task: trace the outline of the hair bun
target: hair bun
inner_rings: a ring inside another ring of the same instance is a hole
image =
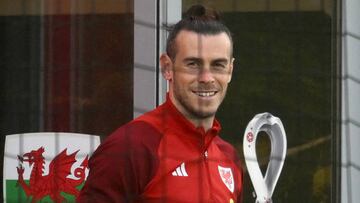
[[[189,8],[185,14],[185,18],[192,20],[211,21],[211,20],[218,21],[220,20],[220,15],[213,9],[208,8],[203,6],[204,5],[193,5],[193,6]]]

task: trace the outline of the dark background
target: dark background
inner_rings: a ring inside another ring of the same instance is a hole
[[[273,202],[330,202],[331,190],[332,156],[331,158],[332,107],[331,103],[336,100],[332,87],[334,78],[331,62],[331,18],[323,12],[241,12],[227,12],[223,14],[223,20],[233,33],[235,62],[233,77],[226,97],[217,116],[223,126],[222,137],[232,143],[238,150],[240,157],[244,160],[242,149],[243,135],[247,124],[257,113],[269,112],[282,120],[287,135],[288,151],[283,169],[273,195]],[[257,152],[263,173],[265,173],[269,157],[270,149],[268,137],[263,133],[257,142]],[[244,202],[254,202],[252,184],[246,171],[244,190]]]

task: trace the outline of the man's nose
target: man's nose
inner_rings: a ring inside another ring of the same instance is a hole
[[[210,68],[204,68],[199,72],[198,81],[204,83],[209,83],[214,82],[214,77],[213,73],[208,69]]]

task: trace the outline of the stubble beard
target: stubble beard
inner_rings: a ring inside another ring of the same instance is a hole
[[[174,96],[175,98],[186,112],[190,118],[198,120],[208,119],[209,118],[214,117],[225,96],[225,94],[221,99],[221,100],[215,110],[206,110],[207,107],[206,107],[204,103],[199,100],[197,100],[198,104],[194,105],[189,95],[185,94],[187,90],[181,89],[177,84],[174,88]],[[220,94],[220,92],[217,93]],[[198,106],[198,108],[195,107]]]

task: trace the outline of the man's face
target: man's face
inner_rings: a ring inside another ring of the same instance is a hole
[[[170,64],[172,71],[168,78],[170,86],[170,97],[177,108],[187,117],[191,119],[201,119],[214,117],[218,108],[225,96],[228,84],[230,82],[233,67],[232,46],[229,37],[224,33],[213,35],[204,35],[189,31],[182,30],[176,38],[176,54],[175,58]]]

